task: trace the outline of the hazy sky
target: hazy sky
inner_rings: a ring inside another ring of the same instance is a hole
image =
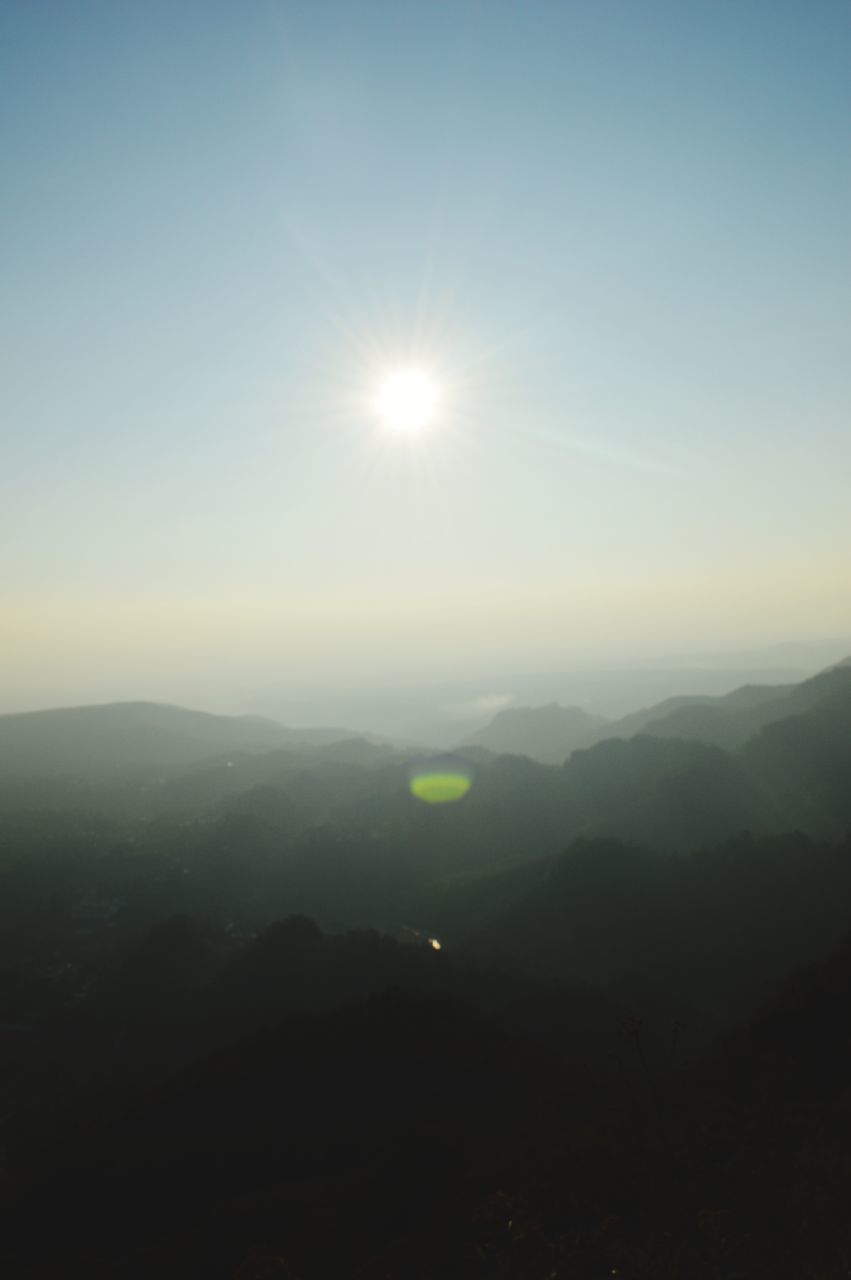
[[[460,671],[498,674],[503,667],[851,633],[851,298],[851,3],[607,0],[293,2],[29,3],[7,0],[0,10],[3,302],[0,391],[0,710],[109,697],[166,697],[219,705],[272,682],[418,680]],[[442,384],[443,413],[415,439],[382,429],[370,407],[377,378],[415,360]]]

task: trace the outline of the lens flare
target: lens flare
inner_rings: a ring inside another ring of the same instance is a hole
[[[409,782],[411,793],[418,799],[428,804],[437,805],[455,802],[464,798],[469,791],[472,784],[472,772],[467,762],[460,758],[443,756],[429,761],[421,762],[411,770]]]

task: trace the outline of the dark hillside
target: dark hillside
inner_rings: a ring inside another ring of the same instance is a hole
[[[810,709],[769,724],[744,747],[740,758],[745,771],[775,797],[785,825],[825,834],[851,830],[851,669],[845,668],[841,679],[826,680],[818,686],[826,695]]]
[[[515,887],[516,899],[509,906],[484,883],[477,903],[474,883],[457,891],[467,903],[467,919],[487,921],[463,936],[476,947],[492,948],[538,973],[576,977],[608,987],[639,1008],[656,1009],[691,1025],[700,1036],[748,1016],[781,980],[799,966],[826,956],[845,936],[851,916],[851,845],[819,845],[800,835],[755,839],[746,837],[684,859],[607,840],[580,840],[561,858]],[[459,918],[452,893],[433,901],[435,928]]]

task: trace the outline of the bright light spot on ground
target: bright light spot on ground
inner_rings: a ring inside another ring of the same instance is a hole
[[[442,948],[441,943],[435,938],[430,938],[429,941],[432,948],[436,951],[440,951]]]
[[[401,432],[416,432],[433,422],[441,400],[440,388],[433,377],[424,370],[414,367],[396,370],[385,377],[379,385],[376,397],[375,406],[380,420],[385,427]]]

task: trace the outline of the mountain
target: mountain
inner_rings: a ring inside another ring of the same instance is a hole
[[[163,704],[136,702],[88,706],[0,716],[0,776],[56,775],[99,776],[146,770],[158,774],[193,764],[207,757],[236,751],[267,751],[287,746],[327,743],[350,736],[343,729],[294,730],[258,716],[228,717]]]
[[[610,739],[629,739],[639,735],[700,741],[730,750],[738,749],[770,723],[804,713],[851,689],[851,658],[798,684],[759,685],[750,683],[721,696],[687,695],[671,697],[613,721],[591,715],[577,707],[564,707],[554,702],[540,707],[511,707],[500,712],[485,726],[465,739],[465,743],[498,754],[523,754],[544,763],[561,763],[573,752]]]
[[[721,841],[744,829],[760,832],[783,829],[773,796],[743,770],[735,758],[718,747],[696,741],[668,740],[641,734],[628,741],[610,739],[586,750],[575,752],[563,767],[563,785],[573,819],[571,835],[610,836],[663,849],[686,851]]]
[[[330,731],[296,733],[274,723],[136,704],[1,718],[0,834],[0,1092],[10,1099],[4,1130],[6,1226],[0,1244],[9,1275],[244,1277],[400,1276],[423,1276],[677,1274],[697,1256],[694,1275],[775,1279],[827,1242],[807,1275],[840,1276],[850,1255],[844,1202],[851,1134],[847,1102],[851,949],[829,956],[848,934],[851,872],[851,665],[784,689],[743,688],[722,699],[677,700],[660,717],[716,715],[727,733],[760,726],[734,748],[644,731],[575,749],[562,765],[468,747],[469,793],[457,804],[421,805],[409,786],[421,756],[362,740],[321,741]],[[747,1019],[781,983],[780,999],[748,1029]],[[42,769],[27,780],[8,769]],[[32,804],[39,787],[55,800]]]
[[[783,825],[825,835],[851,830],[851,669],[846,665],[799,686],[800,695],[785,702],[783,708],[797,712],[774,720],[748,741],[739,754],[740,765],[756,783],[776,797]]]
[[[689,1008],[703,1020],[720,1023],[752,1013],[773,985],[801,965],[823,959],[848,934],[848,895],[851,890],[851,845],[819,843],[799,834],[753,837],[745,835],[684,859],[609,839],[577,840],[563,856],[545,863],[498,894],[486,880],[465,886],[466,910],[467,940],[479,947],[496,948],[540,972],[611,986],[618,994],[650,1009],[661,1001],[673,1012]],[[459,890],[444,894],[443,917],[450,920]]]
[[[560,764],[575,749],[589,745],[603,730],[606,723],[602,718],[593,716],[576,707],[563,707],[555,703],[539,707],[513,707],[500,711],[491,722],[465,740],[465,745],[477,746],[498,754],[522,754],[545,763]]]
[[[746,685],[720,697],[682,697],[672,698],[607,724],[596,733],[596,741],[608,738],[629,738],[641,733],[657,737],[695,739],[730,749],[740,747],[767,725],[786,718],[804,713],[836,697],[844,698],[851,689],[851,658],[796,685]]]

